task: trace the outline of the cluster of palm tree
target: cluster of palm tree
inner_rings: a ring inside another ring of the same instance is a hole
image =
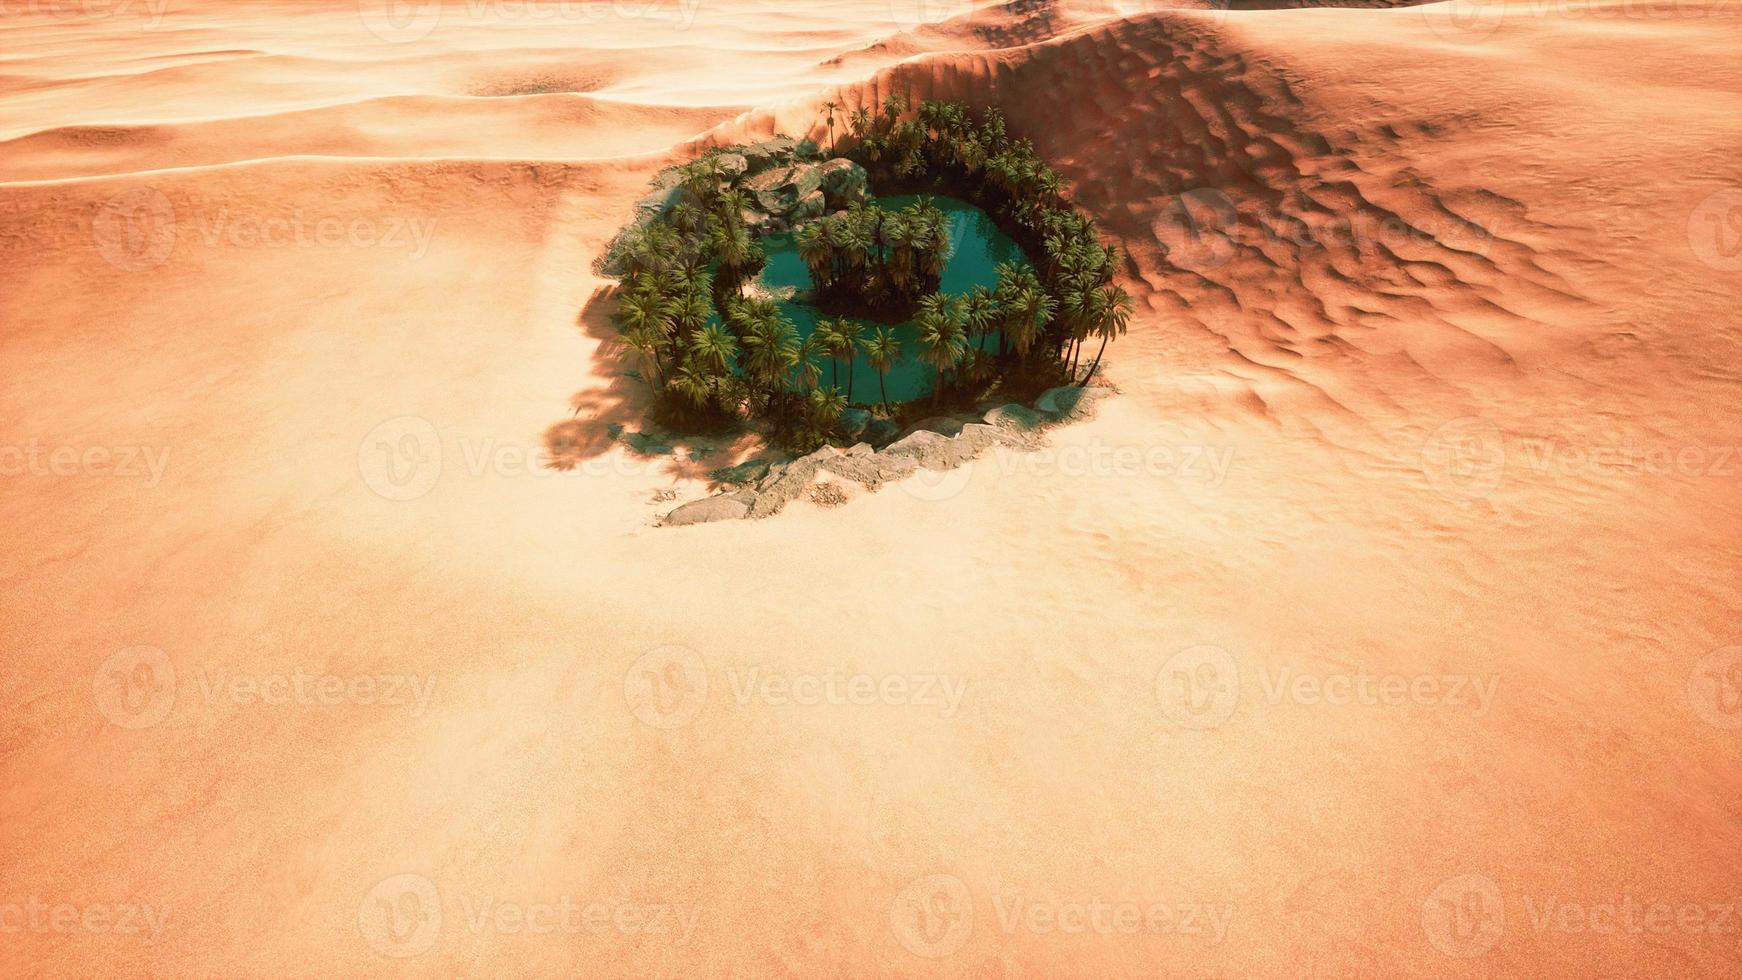
[[[731,411],[741,394],[735,378],[738,338],[722,327],[715,315],[721,304],[739,293],[742,282],[756,274],[766,260],[762,249],[740,217],[748,198],[725,179],[715,153],[680,168],[676,185],[668,190],[677,198],[663,214],[629,229],[612,247],[620,272],[621,294],[617,315],[624,342],[657,392],[693,413],[717,414]]]
[[[1013,348],[1022,367],[1035,368],[1039,352],[1048,352],[1066,377],[1076,378],[1084,345],[1092,339],[1101,341],[1084,384],[1097,368],[1108,341],[1126,332],[1133,309],[1132,298],[1114,280],[1119,259],[1117,248],[1102,243],[1093,220],[1077,212],[1062,196],[1063,178],[1039,158],[1029,140],[1010,138],[1002,115],[995,107],[977,115],[961,103],[924,101],[911,114],[905,98],[893,94],[878,107],[860,106],[848,114],[853,156],[884,189],[944,191],[977,203],[1031,256],[1038,255],[1045,278],[1029,276],[1017,290],[1002,271],[991,314],[1004,334],[998,357],[1007,360]],[[1005,305],[1019,295],[1014,312]]]
[[[820,306],[847,305],[884,316],[904,316],[921,295],[937,290],[951,246],[948,224],[943,212],[924,199],[895,212],[858,202],[845,211],[803,224],[794,234],[794,243],[809,270]]]
[[[676,172],[663,212],[630,228],[611,248],[622,286],[617,316],[623,339],[664,410],[693,420],[753,417],[769,422],[776,440],[796,448],[834,439],[842,412],[855,402],[855,370],[861,359],[878,375],[878,404],[891,415],[886,382],[890,371],[908,355],[937,372],[932,398],[980,396],[995,382],[1029,386],[1077,377],[1083,353],[1091,339],[1101,343],[1081,384],[1093,376],[1109,340],[1125,332],[1134,304],[1114,281],[1119,253],[1101,242],[1093,220],[1079,214],[1061,197],[1062,179],[1037,158],[1030,142],[1010,138],[996,109],[977,115],[958,103],[925,102],[910,114],[906,100],[892,96],[878,109],[862,106],[848,113],[844,143],[884,190],[950,193],[977,203],[1038,262],[1001,264],[995,285],[952,297],[937,290],[951,245],[945,215],[927,199],[897,211],[862,204],[804,224],[795,232],[795,245],[811,273],[820,305],[834,311],[804,337],[773,300],[746,296],[742,288],[765,264],[764,251],[741,217],[749,203],[711,152]],[[917,337],[906,351],[892,326],[867,324],[850,314],[911,317]],[[834,115],[844,107],[830,103],[829,140],[835,143]]]

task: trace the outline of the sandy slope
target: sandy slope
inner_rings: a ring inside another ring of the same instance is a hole
[[[1726,976],[1742,965],[1737,879],[1742,610],[1739,375],[1742,29],[1728,4],[1482,4],[1379,10],[1163,10],[1136,4],[764,3],[647,10],[450,3],[432,23],[345,4],[5,8],[0,33],[0,507],[6,671],[0,677],[0,974],[141,976]],[[1141,318],[1108,361],[1121,395],[1035,453],[757,523],[655,530],[656,490],[703,495],[706,471],[749,447],[716,445],[704,460],[629,454],[606,427],[638,424],[639,394],[613,360],[589,264],[651,172],[697,144],[802,127],[822,98],[877,99],[891,90],[996,102],[1073,181],[1077,199],[1128,247]],[[869,704],[795,704],[754,684],[841,675],[887,684]],[[247,692],[300,672],[341,686],[272,705]],[[154,939],[118,928],[129,906],[164,915]],[[1345,681],[1408,694],[1342,704]]]

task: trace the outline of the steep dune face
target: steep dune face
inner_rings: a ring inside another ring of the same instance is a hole
[[[91,975],[657,975],[1204,976],[1726,976],[1734,972],[1738,696],[1742,442],[1738,328],[1742,99],[1738,17],[1724,4],[1439,4],[1383,10],[1164,9],[1148,2],[843,3],[621,8],[494,5],[217,4],[130,7],[106,17],[6,16],[0,77],[0,582],[7,671],[0,683],[0,974]],[[643,424],[588,269],[655,171],[707,144],[811,127],[830,96],[856,106],[895,93],[995,104],[1069,178],[1071,194],[1125,249],[1139,316],[1105,362],[1119,395],[1036,453],[1004,452],[939,481],[909,481],[828,511],[801,501],[773,520],[656,531],[647,525],[753,446],[712,440],[635,453],[614,427]]]

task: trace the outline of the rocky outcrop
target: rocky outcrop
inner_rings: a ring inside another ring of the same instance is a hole
[[[796,159],[768,163],[746,151],[750,174],[737,183],[749,196],[754,210],[743,215],[748,225],[762,233],[787,230],[800,223],[820,217],[828,211],[869,199],[865,170],[846,158],[817,163]]]
[[[806,489],[811,483],[819,466],[825,461],[840,456],[843,452],[836,447],[825,446],[812,453],[786,464],[776,464],[757,485],[754,500],[750,506],[748,516],[758,518],[770,516],[777,513]]]
[[[782,136],[737,148],[738,155],[745,157],[748,174],[756,174],[773,167],[790,163],[794,160],[798,146],[797,140]]]
[[[1037,400],[1035,409],[1012,403],[989,410],[981,423],[943,415],[926,420],[880,450],[873,448],[871,437],[880,425],[893,428],[887,419],[878,419],[866,428],[866,439],[844,450],[829,445],[791,462],[770,465],[754,460],[714,474],[721,482],[747,483],[754,478],[754,487],[685,504],[667,516],[666,523],[690,523],[739,517],[762,518],[774,515],[799,496],[810,491],[821,474],[851,481],[872,490],[908,477],[921,468],[944,471],[959,467],[994,447],[1031,448],[1041,443],[1044,426],[1087,416],[1096,402],[1110,394],[1110,389],[1067,387],[1050,389]],[[727,481],[724,477],[751,473],[766,465],[761,477]],[[730,500],[714,509],[690,508],[715,500]]]
[[[843,208],[853,203],[867,201],[869,197],[867,174],[860,165],[844,158],[837,158],[818,165],[819,185],[824,193],[829,211]]]

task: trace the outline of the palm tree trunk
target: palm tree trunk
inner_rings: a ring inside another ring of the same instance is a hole
[[[1085,387],[1088,382],[1095,374],[1108,341],[1108,337],[1103,335],[1100,347],[1088,373],[1084,377],[1078,384],[1079,387]]]
[[[854,379],[853,368],[855,359],[850,353],[848,361],[848,371],[849,379],[847,395],[849,407],[852,403],[852,398]]]
[[[886,371],[879,371],[879,383],[882,402],[886,414],[890,411],[886,388]]]

